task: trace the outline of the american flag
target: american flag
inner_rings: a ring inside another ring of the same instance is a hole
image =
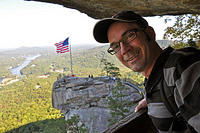
[[[56,52],[58,53],[62,53],[69,52],[69,41],[68,43],[69,39],[68,37],[66,40],[60,42],[55,44],[57,48]]]

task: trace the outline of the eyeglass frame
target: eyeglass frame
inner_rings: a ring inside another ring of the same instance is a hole
[[[111,43],[109,49],[108,47],[107,52],[111,54],[112,55],[113,55],[119,52],[121,48],[120,45],[120,43],[123,43],[123,45],[127,46],[128,44],[134,40],[136,40],[134,39],[138,36],[137,35],[136,33],[140,31],[144,31],[146,29],[139,29],[133,28],[135,29],[131,29],[126,31],[122,34],[122,37],[118,42],[114,43],[116,42]],[[127,43],[127,41],[125,44],[125,37],[128,37],[129,34],[127,34],[131,32],[134,32],[135,33],[135,37],[132,39]],[[112,45],[115,44],[118,48],[119,46],[119,50],[115,51],[114,51],[112,47],[111,49],[111,45]]]

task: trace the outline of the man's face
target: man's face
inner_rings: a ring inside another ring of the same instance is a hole
[[[142,72],[147,70],[149,66],[153,63],[153,58],[151,55],[152,51],[153,53],[154,51],[151,47],[152,44],[150,42],[147,38],[147,34],[145,34],[145,32],[140,30],[136,32],[136,38],[125,45],[121,41],[120,44],[121,49],[115,54],[118,59],[127,67],[136,72]],[[108,37],[109,43],[117,42],[120,40],[121,40],[123,34],[128,31],[132,29],[141,29],[138,25],[134,23],[116,22],[111,25],[108,31]]]

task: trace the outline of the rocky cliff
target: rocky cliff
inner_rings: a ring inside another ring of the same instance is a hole
[[[107,128],[108,128],[108,120],[111,116],[110,115],[110,110],[108,107],[108,103],[106,98],[110,95],[110,88],[116,85],[116,81],[108,77],[86,78],[79,78],[65,77],[59,80],[58,80],[54,83],[52,96],[53,102],[52,100],[53,107],[63,111],[62,112],[65,114],[65,119],[69,119],[71,115],[77,114],[79,115],[81,120],[85,123],[88,128],[89,126],[90,133],[97,132],[101,132]],[[135,88],[130,86],[131,85],[126,85],[128,89],[129,90],[122,92],[126,94],[126,95],[125,99],[129,99],[131,101],[137,101],[142,98],[142,97],[139,92]],[[132,107],[131,110],[134,110],[134,107]]]

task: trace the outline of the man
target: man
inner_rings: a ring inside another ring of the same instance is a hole
[[[155,39],[155,33],[152,27],[148,25],[147,21],[139,15],[131,11],[122,11],[115,15],[111,18],[107,18],[103,19],[96,23],[93,33],[94,37],[98,42],[103,43],[110,43],[110,47],[107,51],[111,54],[116,56],[120,61],[123,64],[127,67],[136,72],[141,72],[145,77],[145,84],[146,98],[139,102],[139,103],[135,110],[136,111],[142,108],[148,107],[148,113],[152,120],[154,124],[160,133],[175,132],[185,133],[194,132],[200,132],[200,62],[200,51],[193,48],[187,48],[179,50],[175,50],[170,47],[164,50],[160,48]],[[184,119],[180,120],[176,120],[174,116],[171,114],[161,98],[161,88],[166,86],[168,90],[173,89],[174,93],[173,98],[175,99],[174,102],[179,110]]]

